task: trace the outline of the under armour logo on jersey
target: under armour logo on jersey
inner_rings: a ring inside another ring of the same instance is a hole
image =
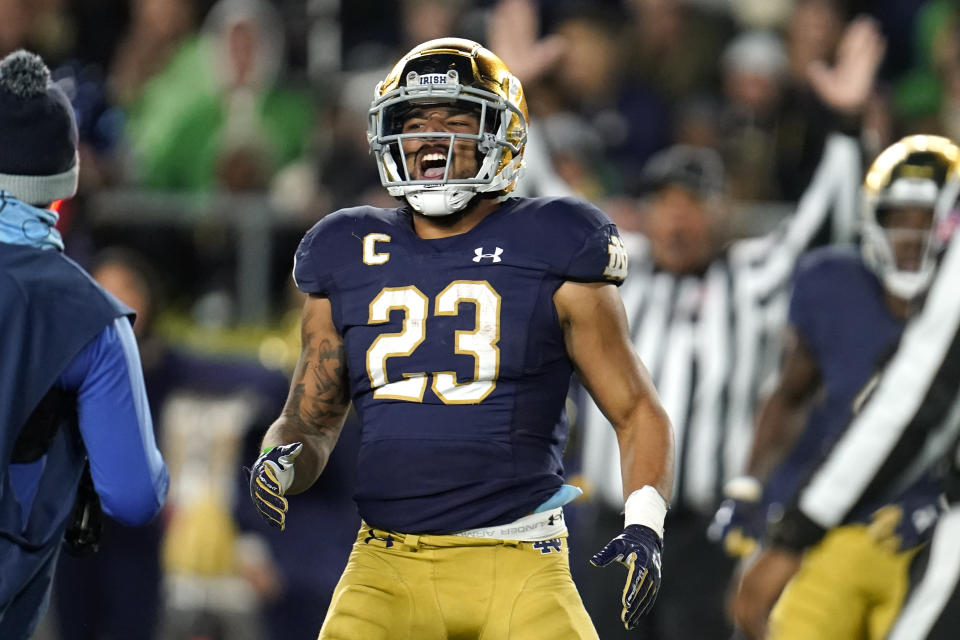
[[[503,248],[496,247],[494,253],[483,253],[483,247],[479,247],[475,249],[475,256],[472,260],[475,262],[481,262],[482,259],[489,258],[495,263],[502,262],[500,256],[503,252]]]
[[[562,549],[562,541],[559,537],[554,539],[546,540],[534,542],[532,546],[535,548],[540,550],[542,554],[548,554],[555,551],[559,553]]]
[[[556,515],[551,515],[548,519],[548,526],[554,526],[555,524],[559,526],[563,519],[563,514],[561,513]]]

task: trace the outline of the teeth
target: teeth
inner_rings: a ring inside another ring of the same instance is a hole
[[[427,154],[423,157],[423,161],[437,161],[446,162],[446,156],[441,153],[435,152]]]

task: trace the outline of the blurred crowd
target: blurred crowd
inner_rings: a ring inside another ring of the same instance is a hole
[[[808,182],[823,134],[822,117],[807,86],[806,69],[812,62],[829,58],[847,15],[866,9],[880,20],[890,43],[881,90],[871,108],[869,129],[878,147],[904,129],[924,128],[955,135],[960,127],[955,7],[951,2],[800,0],[634,0],[541,2],[532,30],[496,16],[521,3],[478,1],[325,2],[236,0],[6,0],[0,4],[0,50],[28,47],[50,61],[75,102],[83,138],[82,189],[88,193],[98,188],[124,186],[176,192],[267,192],[281,212],[308,220],[347,203],[384,199],[366,152],[364,120],[373,81],[413,43],[452,33],[486,42],[526,81],[534,121],[561,177],[577,192],[595,201],[632,193],[640,167],[653,152],[676,141],[720,148],[727,163],[732,196],[746,200],[794,200]]]
[[[727,196],[743,207],[796,201],[811,181],[829,133],[839,125],[809,85],[810,68],[832,62],[842,29],[854,15],[865,13],[877,19],[888,44],[877,87],[855,128],[868,159],[904,134],[921,131],[960,139],[960,7],[952,0],[243,0],[0,0],[0,56],[23,47],[43,55],[74,105],[80,133],[80,192],[60,208],[67,253],[89,268],[101,266],[100,276],[139,299],[124,300],[143,314],[144,369],[156,366],[155,420],[174,480],[165,520],[130,547],[145,550],[98,559],[121,567],[132,556],[149,560],[132,587],[105,569],[65,565],[79,586],[92,570],[104,580],[103,591],[130,588],[155,604],[151,611],[127,611],[139,633],[114,637],[226,637],[263,637],[245,602],[263,603],[276,638],[314,637],[275,621],[309,611],[300,628],[318,630],[324,613],[312,605],[329,593],[344,564],[358,519],[340,483],[349,483],[356,443],[345,439],[326,479],[308,494],[316,505],[283,541],[257,523],[247,504],[239,471],[286,392],[285,381],[298,351],[290,311],[303,304],[289,277],[295,243],[318,218],[341,207],[363,204],[395,206],[381,185],[367,148],[366,118],[374,86],[400,56],[420,41],[452,35],[484,42],[523,80],[531,112],[531,150],[550,160],[532,169],[523,191],[572,193],[600,205],[625,231],[644,230],[641,171],[652,155],[677,143],[715,149],[723,161]],[[242,326],[237,299],[243,272],[242,222],[230,217],[239,197],[271,240],[262,262],[267,295],[254,327]],[[111,606],[76,600],[58,586],[57,605],[42,632],[50,638],[103,638],[90,619],[117,617]],[[223,460],[192,461],[184,445],[204,433]],[[294,550],[318,543],[329,550],[304,565]],[[760,216],[747,221],[757,229],[770,227]],[[210,550],[235,546],[237,552],[219,556]]]
[[[105,189],[132,188],[147,193],[176,193],[201,198],[160,206],[180,210],[161,216],[163,239],[190,259],[170,260],[169,252],[141,247],[177,281],[178,303],[191,304],[212,291],[236,291],[231,228],[204,214],[211,194],[255,194],[266,199],[277,245],[270,263],[270,286],[279,292],[287,274],[289,253],[307,223],[344,205],[391,203],[379,184],[365,141],[365,119],[373,85],[401,54],[420,41],[453,34],[487,43],[526,83],[536,140],[551,159],[550,169],[569,190],[601,205],[627,231],[641,223],[631,199],[638,192],[640,170],[651,154],[676,142],[716,148],[725,161],[729,195],[737,202],[795,201],[808,184],[831,123],[809,86],[808,68],[830,59],[847,18],[862,11],[877,18],[889,43],[879,86],[863,118],[862,135],[868,157],[910,130],[960,136],[960,60],[956,4],[947,0],[776,0],[565,0],[553,2],[474,0],[331,1],[265,0],[4,0],[0,3],[0,52],[31,48],[47,59],[75,104],[82,138],[81,193],[65,207],[63,225],[75,256],[116,239],[116,224],[105,230],[88,199]],[[231,321],[229,305],[216,319]],[[186,220],[194,228],[169,230]],[[147,223],[129,211],[142,230]]]

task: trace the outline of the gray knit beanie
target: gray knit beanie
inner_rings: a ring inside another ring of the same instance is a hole
[[[26,203],[40,205],[73,196],[76,192],[78,178],[77,129],[72,106],[63,91],[51,80],[50,71],[38,55],[19,49],[0,60],[0,188]]]

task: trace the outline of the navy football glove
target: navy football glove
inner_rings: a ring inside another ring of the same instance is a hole
[[[751,556],[757,549],[765,530],[765,520],[761,503],[731,498],[723,500],[707,530],[708,539],[714,542],[722,544],[727,555],[736,558]]]
[[[294,460],[302,451],[303,443],[298,442],[290,444],[267,448],[254,463],[250,476],[250,495],[255,506],[268,521],[282,530],[285,528],[285,519],[288,508],[288,500],[283,496],[294,480]]]
[[[738,559],[752,555],[757,549],[766,529],[765,507],[762,500],[763,486],[758,480],[749,476],[742,476],[729,481],[724,488],[725,499],[721,503],[707,530],[707,538],[713,542],[721,543],[727,555]]]
[[[631,524],[626,527],[623,532],[611,541],[598,553],[591,558],[591,564],[602,568],[616,561],[627,567],[628,573],[621,600],[622,609],[621,620],[627,629],[634,629],[640,618],[650,610],[657,596],[661,582],[661,558],[663,543],[659,535],[652,529],[643,525]]]

